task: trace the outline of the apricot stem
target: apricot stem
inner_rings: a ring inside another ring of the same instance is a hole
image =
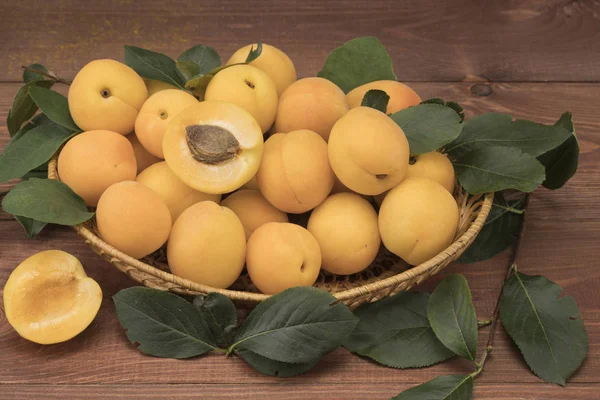
[[[199,162],[212,165],[222,163],[235,157],[241,149],[238,141],[233,134],[226,129],[213,125],[191,125],[186,127],[186,137],[188,146],[193,157]]]
[[[49,73],[25,66],[21,66],[21,68],[28,71],[33,72],[51,79],[58,83],[69,85],[71,84],[71,82],[56,76],[53,74]]]

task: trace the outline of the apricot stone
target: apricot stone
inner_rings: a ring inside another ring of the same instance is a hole
[[[280,133],[287,133],[295,130],[306,129],[311,130],[319,134],[327,141],[333,126],[348,110],[348,105],[343,91],[331,81],[317,77],[299,79],[287,88],[280,98],[273,132]]]
[[[130,134],[125,137],[130,141],[133,148],[137,166],[137,172],[138,174],[149,166],[161,161],[163,161],[160,158],[156,157],[150,153],[144,148],[135,134]]]
[[[335,174],[345,186],[358,193],[366,195],[377,195],[399,184],[404,178],[408,169],[409,157],[409,146],[405,135],[401,128],[390,118],[382,112],[368,107],[358,107],[351,110],[336,123],[331,132],[328,149],[329,159]]]
[[[414,156],[414,163],[409,164],[406,177],[419,177],[431,179],[439,183],[452,194],[454,192],[455,184],[455,172],[452,164],[446,155],[439,152],[432,152]]]
[[[280,133],[273,135],[266,141],[263,159],[256,177],[258,185],[263,196],[273,205],[280,210],[290,213],[301,213],[311,210],[322,202],[329,194],[333,186],[334,176],[328,160],[326,142],[317,133],[307,130],[299,130],[284,134]]]
[[[349,92],[346,96],[350,108],[354,108],[360,106],[367,91],[376,89],[384,91],[390,98],[388,104],[386,114],[392,114],[401,110],[421,103],[421,99],[415,91],[403,83],[391,80],[381,80],[368,83],[358,87]]]
[[[115,132],[103,130],[83,132],[69,140],[60,153],[58,159],[58,172],[61,180],[66,184],[85,201],[86,205],[95,207],[102,193],[112,184],[123,181],[134,180],[137,172],[136,159],[132,145],[126,137]]]
[[[312,235],[305,229],[298,225],[287,223],[270,222],[260,227],[250,236],[247,246],[247,267],[250,278],[256,287],[263,293],[274,294],[295,286],[311,286],[315,283],[320,271],[321,261],[321,255],[318,243]]]
[[[84,131],[95,130],[110,130],[125,135],[131,133],[134,129],[134,124],[138,113],[148,96],[147,90],[143,80],[135,71],[126,65],[114,60],[104,59],[90,62],[78,72],[69,88],[68,101],[70,112],[76,124]]]
[[[102,239],[122,252],[139,259],[159,249],[168,240],[172,222],[171,215],[168,208],[158,194],[143,184],[133,181],[126,181],[114,184],[107,189],[100,198],[96,212],[96,220],[99,233]]]
[[[173,227],[167,248],[167,254],[170,268],[173,274],[189,280],[215,288],[225,288],[231,285],[239,276],[244,266],[246,247],[246,240],[243,226],[239,219],[232,210],[220,206],[213,202],[205,201],[193,205],[184,211],[176,221]]]

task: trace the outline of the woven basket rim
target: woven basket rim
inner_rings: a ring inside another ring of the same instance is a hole
[[[494,193],[486,193],[476,218],[462,235],[454,240],[451,245],[434,257],[425,262],[392,276],[357,287],[331,293],[335,298],[342,301],[351,299],[389,288],[427,273],[464,250],[480,231],[488,216],[493,204]],[[195,292],[205,293],[216,292],[224,295],[235,301],[258,303],[268,298],[272,295],[236,290],[215,288],[188,280],[177,276],[136,259],[118,250],[104,241],[87,227],[85,223],[74,226],[75,231],[93,246],[95,246],[112,258],[120,261],[151,276]],[[57,161],[60,150],[52,157],[48,165],[48,179],[59,180],[57,169]]]

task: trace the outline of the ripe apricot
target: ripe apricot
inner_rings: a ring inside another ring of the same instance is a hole
[[[261,226],[248,239],[246,260],[248,272],[253,283],[262,293],[273,294],[295,286],[311,286],[315,283],[320,271],[321,261],[321,255],[318,243],[312,235],[305,229],[298,225],[287,223],[270,222]]]
[[[172,223],[170,211],[158,194],[143,184],[133,181],[126,181],[114,184],[107,189],[100,198],[96,212],[96,220],[99,233],[102,239],[119,250],[135,258],[141,258],[159,249],[168,239]]]
[[[149,97],[143,105],[135,121],[135,133],[142,145],[152,154],[157,157],[164,158],[162,147],[163,138],[168,125],[180,112],[193,105],[198,103],[195,97],[185,91],[173,89],[165,89]]]
[[[387,194],[381,205],[378,220],[381,237],[386,248],[411,265],[418,265],[434,257],[451,244],[457,230],[459,216],[457,203],[451,194],[440,184],[430,179],[412,177],[406,179]]]
[[[143,184],[158,194],[168,207],[174,222],[183,211],[193,204],[203,201],[212,201],[219,204],[221,196],[217,194],[207,194],[197,191],[186,185],[171,171],[166,162],[162,161],[149,167],[137,176],[136,181]]]
[[[244,266],[246,247],[246,240],[243,226],[239,219],[232,210],[220,206],[213,202],[205,201],[193,205],[184,211],[176,221],[173,227],[167,248],[167,254],[170,268],[173,274],[189,280],[216,288],[225,288],[231,285],[239,276]]]
[[[287,133],[295,130],[306,129],[311,130],[319,134],[327,141],[333,126],[348,110],[348,105],[343,91],[331,81],[318,77],[302,78],[295,82],[286,89],[280,97],[273,133]]]
[[[225,69],[216,74],[207,87],[205,95],[205,100],[211,100],[227,102],[237,105],[249,112],[256,120],[259,124],[263,133],[267,131],[273,124],[277,110],[278,97],[275,85],[267,73],[251,65],[236,65]]]
[[[240,220],[244,228],[247,240],[258,227],[270,222],[288,222],[288,218],[287,214],[279,210],[272,205],[256,190],[239,190],[229,196],[222,202],[222,206],[226,207],[232,210]]]
[[[252,179],[240,187],[240,189],[259,190],[258,184],[256,180],[256,174]]]
[[[329,197],[312,211],[307,229],[314,236],[318,243],[321,251],[323,269],[332,273],[343,275],[348,275],[362,271],[372,263],[378,252],[381,242],[378,227],[377,214],[369,202],[356,194],[348,193],[339,193]]]
[[[173,172],[187,185],[203,193],[218,194],[232,192],[251,180],[259,168],[264,146],[262,130],[254,118],[246,111],[234,104],[214,101],[203,101],[182,111],[168,126],[163,141],[163,150],[166,161]]]
[[[47,250],[31,256],[18,265],[10,275],[4,289],[3,295],[6,318],[12,327],[25,339],[41,344],[52,344],[67,341],[80,333],[87,328],[96,316],[102,301],[102,291],[97,282],[87,276],[79,260],[67,252],[56,250]]]
[[[164,90],[173,89],[177,89],[177,87],[175,86],[162,81],[149,79],[144,79],[144,82],[146,86],[148,93],[148,97],[152,96],[154,94]]]
[[[431,179],[439,183],[452,194],[454,192],[455,184],[455,174],[453,166],[447,156],[439,152],[431,152],[415,156],[413,163],[409,164],[406,176],[409,177],[419,177]]]
[[[296,80],[296,70],[292,61],[283,51],[273,46],[263,43],[261,55],[249,64],[267,73],[271,78],[275,84],[278,96],[290,85]],[[257,49],[257,43],[245,46],[237,50],[230,58],[227,62],[227,65],[240,63],[244,63],[252,48]]]
[[[278,209],[290,213],[301,213],[311,210],[323,201],[331,191],[334,181],[334,176],[328,160],[326,142],[317,133],[307,130],[299,130],[284,134],[280,133],[273,135],[266,141],[263,159],[256,176],[258,185],[263,196]]]
[[[345,186],[358,193],[368,195],[377,195],[395,186],[404,179],[409,164],[409,146],[405,135],[401,128],[390,118],[382,112],[368,107],[358,107],[351,110],[336,123],[331,132],[328,149],[329,159],[335,174]]]
[[[130,134],[125,137],[130,141],[133,148],[137,166],[137,172],[138,174],[145,169],[151,165],[156,163],[162,161],[160,158],[156,157],[148,152],[142,145],[135,134]]]
[[[401,110],[421,103],[421,99],[415,91],[403,83],[391,80],[381,80],[368,83],[358,87],[349,92],[346,96],[350,108],[354,108],[361,105],[363,98],[367,91],[376,89],[384,91],[390,97],[387,107],[386,114],[392,114]]]
[[[95,207],[102,193],[111,185],[118,182],[135,179],[137,171],[137,165],[133,148],[127,138],[113,131],[97,130],[82,133],[69,140],[59,154],[57,166],[60,179],[66,184],[85,201],[86,205]]]
[[[103,59],[90,62],[78,72],[69,88],[68,101],[70,112],[76,124],[83,130],[110,130],[125,135],[133,131],[135,120],[140,109],[149,95],[143,80],[135,71],[126,65],[114,60]]]

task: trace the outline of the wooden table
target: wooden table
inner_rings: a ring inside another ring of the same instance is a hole
[[[145,47],[174,56],[199,42],[213,46],[226,58],[237,48],[257,39],[284,49],[294,61],[301,77],[317,74],[329,50],[356,36],[377,35],[391,51],[399,80],[407,82],[425,98],[437,96],[463,104],[468,116],[489,111],[499,111],[552,124],[565,109],[573,112],[582,151],[578,173],[562,191],[539,190],[532,196],[526,235],[519,261],[521,272],[544,275],[560,284],[579,304],[590,339],[589,357],[565,388],[543,383],[532,375],[501,327],[485,372],[476,380],[475,399],[599,399],[600,383],[600,211],[598,204],[600,185],[600,1],[587,0],[481,1],[477,0],[351,1],[190,1],[63,1],[4,0],[0,6],[0,118],[4,120],[21,78],[20,65],[41,61],[62,77],[70,78],[88,61],[99,58],[122,59],[124,43]],[[325,357],[315,369],[300,377],[280,379],[262,376],[237,359],[214,355],[183,361],[154,358],[142,355],[128,342],[117,320],[111,296],[134,282],[91,252],[70,228],[49,227],[36,240],[28,240],[18,223],[5,213],[0,213],[0,286],[5,283],[11,270],[23,259],[45,249],[62,249],[80,257],[89,275],[100,283],[105,297],[97,318],[85,332],[67,343],[43,347],[19,338],[0,312],[0,399],[50,398],[201,398],[384,399],[441,374],[469,372],[469,364],[458,360],[427,369],[397,370],[376,366],[341,349]],[[490,261],[469,265],[454,264],[446,271],[467,275],[479,316],[486,317],[491,313],[509,255],[504,254]],[[5,124],[0,127],[0,148],[9,141]],[[432,289],[440,277],[428,281],[422,289]],[[0,191],[10,188],[11,184],[3,184]]]

